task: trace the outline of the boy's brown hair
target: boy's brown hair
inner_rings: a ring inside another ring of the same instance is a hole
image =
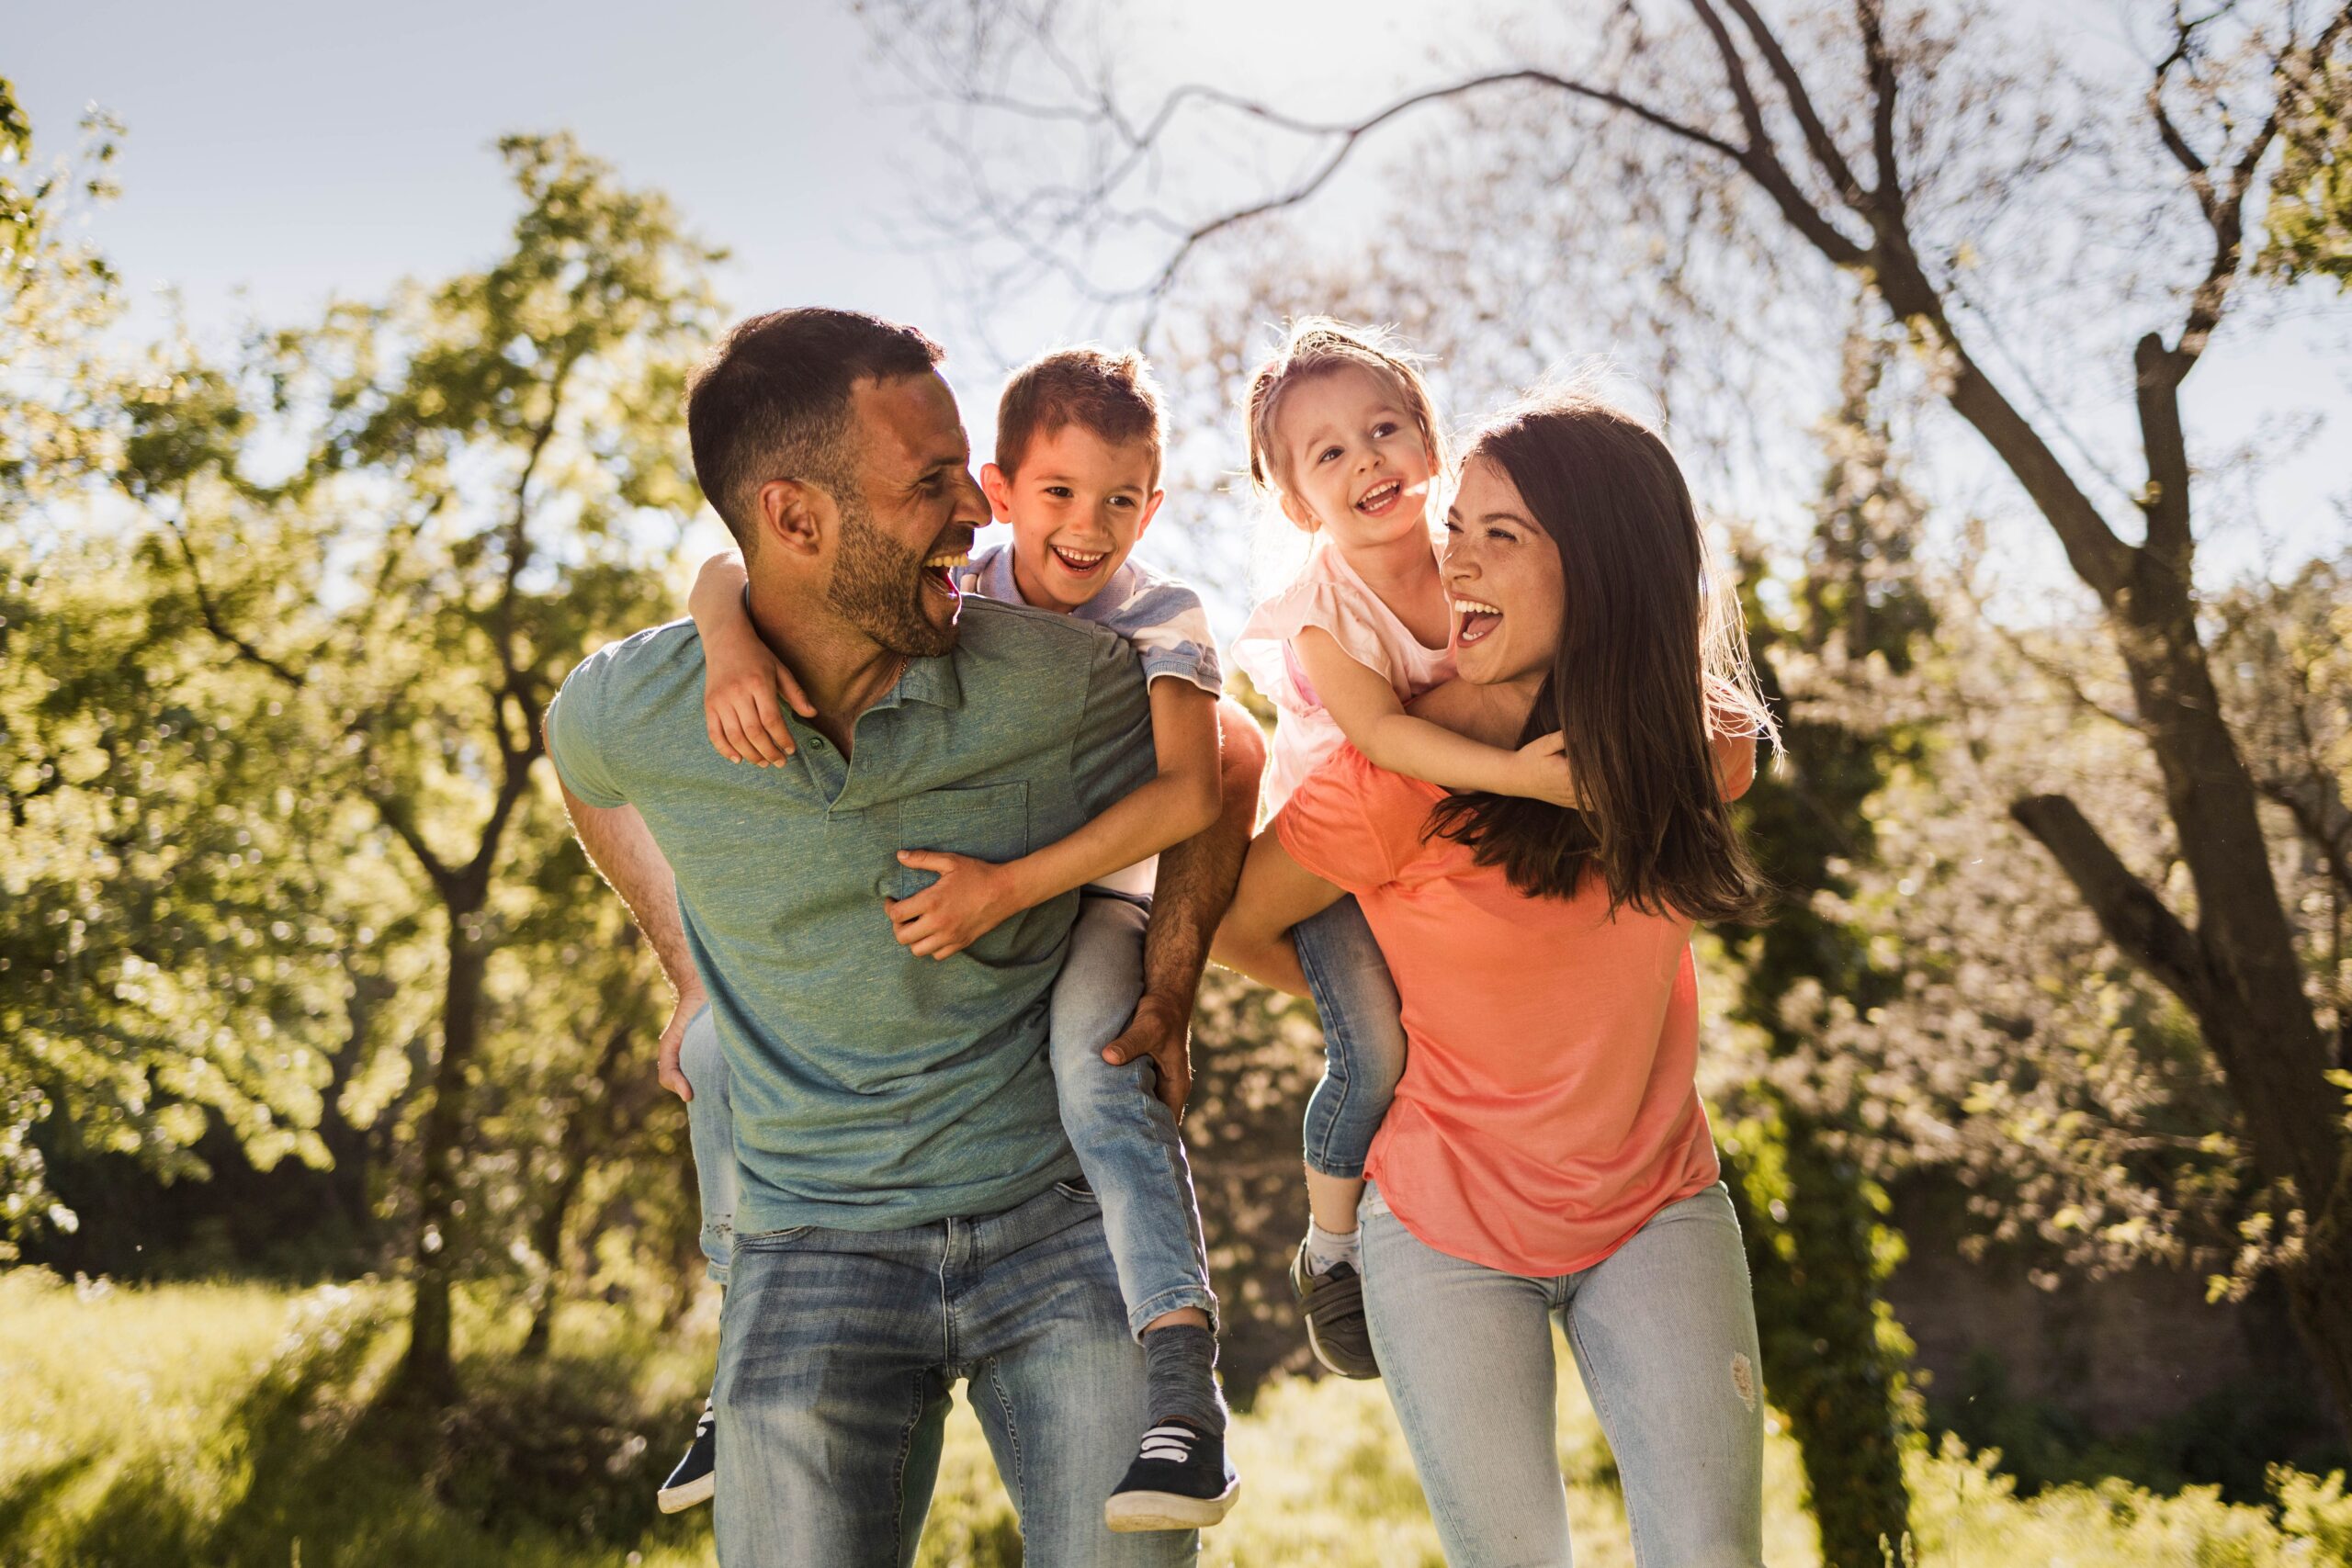
[[[1034,438],[1076,423],[1113,446],[1148,441],[1152,456],[1155,486],[1164,441],[1160,392],[1145,359],[1135,351],[1116,354],[1091,345],[1053,350],[1016,370],[1002,389],[998,414],[995,462],[1009,476],[1016,473]]]

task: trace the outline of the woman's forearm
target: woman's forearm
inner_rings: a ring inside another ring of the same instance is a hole
[[[1219,930],[1210,953],[1218,964],[1289,995],[1308,997],[1310,988],[1296,954],[1295,945],[1287,931],[1274,933],[1270,937],[1240,937],[1232,932],[1229,926]]]

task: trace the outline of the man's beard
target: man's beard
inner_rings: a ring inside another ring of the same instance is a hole
[[[914,659],[944,655],[956,646],[959,627],[952,621],[943,628],[924,615],[922,595],[932,591],[923,582],[922,557],[910,551],[876,526],[862,500],[844,500],[841,509],[842,533],[827,590],[827,601],[836,612],[883,648]]]

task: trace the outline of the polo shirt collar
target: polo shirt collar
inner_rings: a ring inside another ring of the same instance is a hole
[[[947,710],[961,709],[964,697],[953,651],[945,655],[910,660],[901,676],[874,706],[891,707],[911,701]]]

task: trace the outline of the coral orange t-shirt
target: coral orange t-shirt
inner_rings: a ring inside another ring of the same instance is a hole
[[[1600,1263],[1661,1208],[1713,1185],[1720,1173],[1707,1117],[1695,1089],[1698,1008],[1688,919],[1608,909],[1607,891],[1592,877],[1572,898],[1529,898],[1455,840],[1421,836],[1442,788],[1376,768],[1351,745],[1338,751],[1301,784],[1272,822],[1282,845],[1304,869],[1356,895],[1396,980],[1409,1049],[1405,1072],[1366,1164],[1392,1212],[1416,1237],[1442,1252],[1507,1272],[1548,1278]]]

